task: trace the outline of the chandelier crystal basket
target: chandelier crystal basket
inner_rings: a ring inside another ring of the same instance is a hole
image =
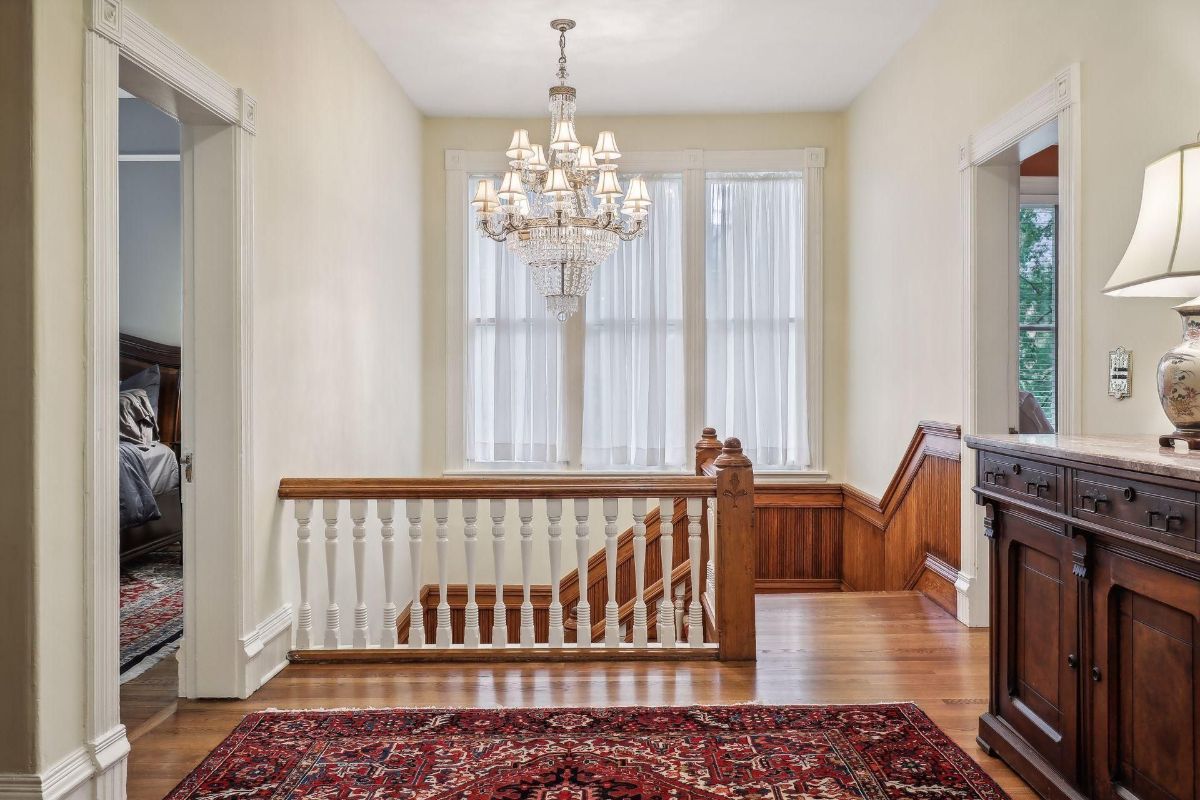
[[[510,166],[497,189],[493,180],[480,180],[472,203],[481,235],[505,244],[529,268],[534,285],[546,299],[547,310],[563,322],[577,311],[590,286],[595,268],[613,253],[619,243],[643,235],[651,202],[643,177],[631,177],[624,189],[618,179],[616,162],[621,156],[613,131],[600,131],[595,148],[580,144],[575,130],[576,90],[567,84],[566,32],[576,26],[574,20],[556,19],[550,25],[559,32],[558,84],[549,89],[550,141],[548,149],[531,142],[528,129],[516,129],[506,152]]]

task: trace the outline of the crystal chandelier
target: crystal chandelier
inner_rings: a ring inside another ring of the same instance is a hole
[[[505,245],[528,266],[536,289],[546,298],[547,309],[563,322],[579,309],[580,300],[589,290],[595,268],[613,252],[620,241],[629,241],[643,234],[651,201],[643,177],[631,177],[624,191],[618,179],[616,161],[621,156],[612,131],[601,131],[595,148],[579,144],[575,129],[576,89],[567,85],[566,32],[576,26],[570,19],[552,20],[551,27],[559,32],[558,84],[549,89],[550,135],[549,153],[539,144],[531,144],[528,129],[515,130],[506,153],[510,166],[497,190],[492,180],[480,180],[471,206],[476,210],[480,234]]]

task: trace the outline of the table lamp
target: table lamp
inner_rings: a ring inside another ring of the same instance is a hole
[[[1158,365],[1157,380],[1162,407],[1176,431],[1158,438],[1161,447],[1174,447],[1176,442],[1185,442],[1189,450],[1200,450],[1200,295],[1200,251],[1200,146],[1200,142],[1180,148],[1146,167],[1138,219],[1128,248],[1103,290],[1107,295],[1131,297],[1193,297],[1175,309],[1183,319],[1183,341],[1163,356]]]

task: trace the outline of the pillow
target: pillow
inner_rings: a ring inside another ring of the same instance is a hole
[[[119,400],[119,440],[128,442],[144,447],[150,447],[158,439],[158,429],[153,410],[150,405],[149,396],[145,389],[138,388],[120,392]]]
[[[155,364],[122,380],[119,387],[120,391],[135,389],[144,389],[148,397],[153,413],[157,415],[159,407],[159,401],[161,374],[159,365]]]

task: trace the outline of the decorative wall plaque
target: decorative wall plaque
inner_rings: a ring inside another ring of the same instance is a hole
[[[1131,363],[1132,353],[1120,346],[1108,354],[1109,360],[1109,369],[1108,394],[1119,401],[1131,396]]]

